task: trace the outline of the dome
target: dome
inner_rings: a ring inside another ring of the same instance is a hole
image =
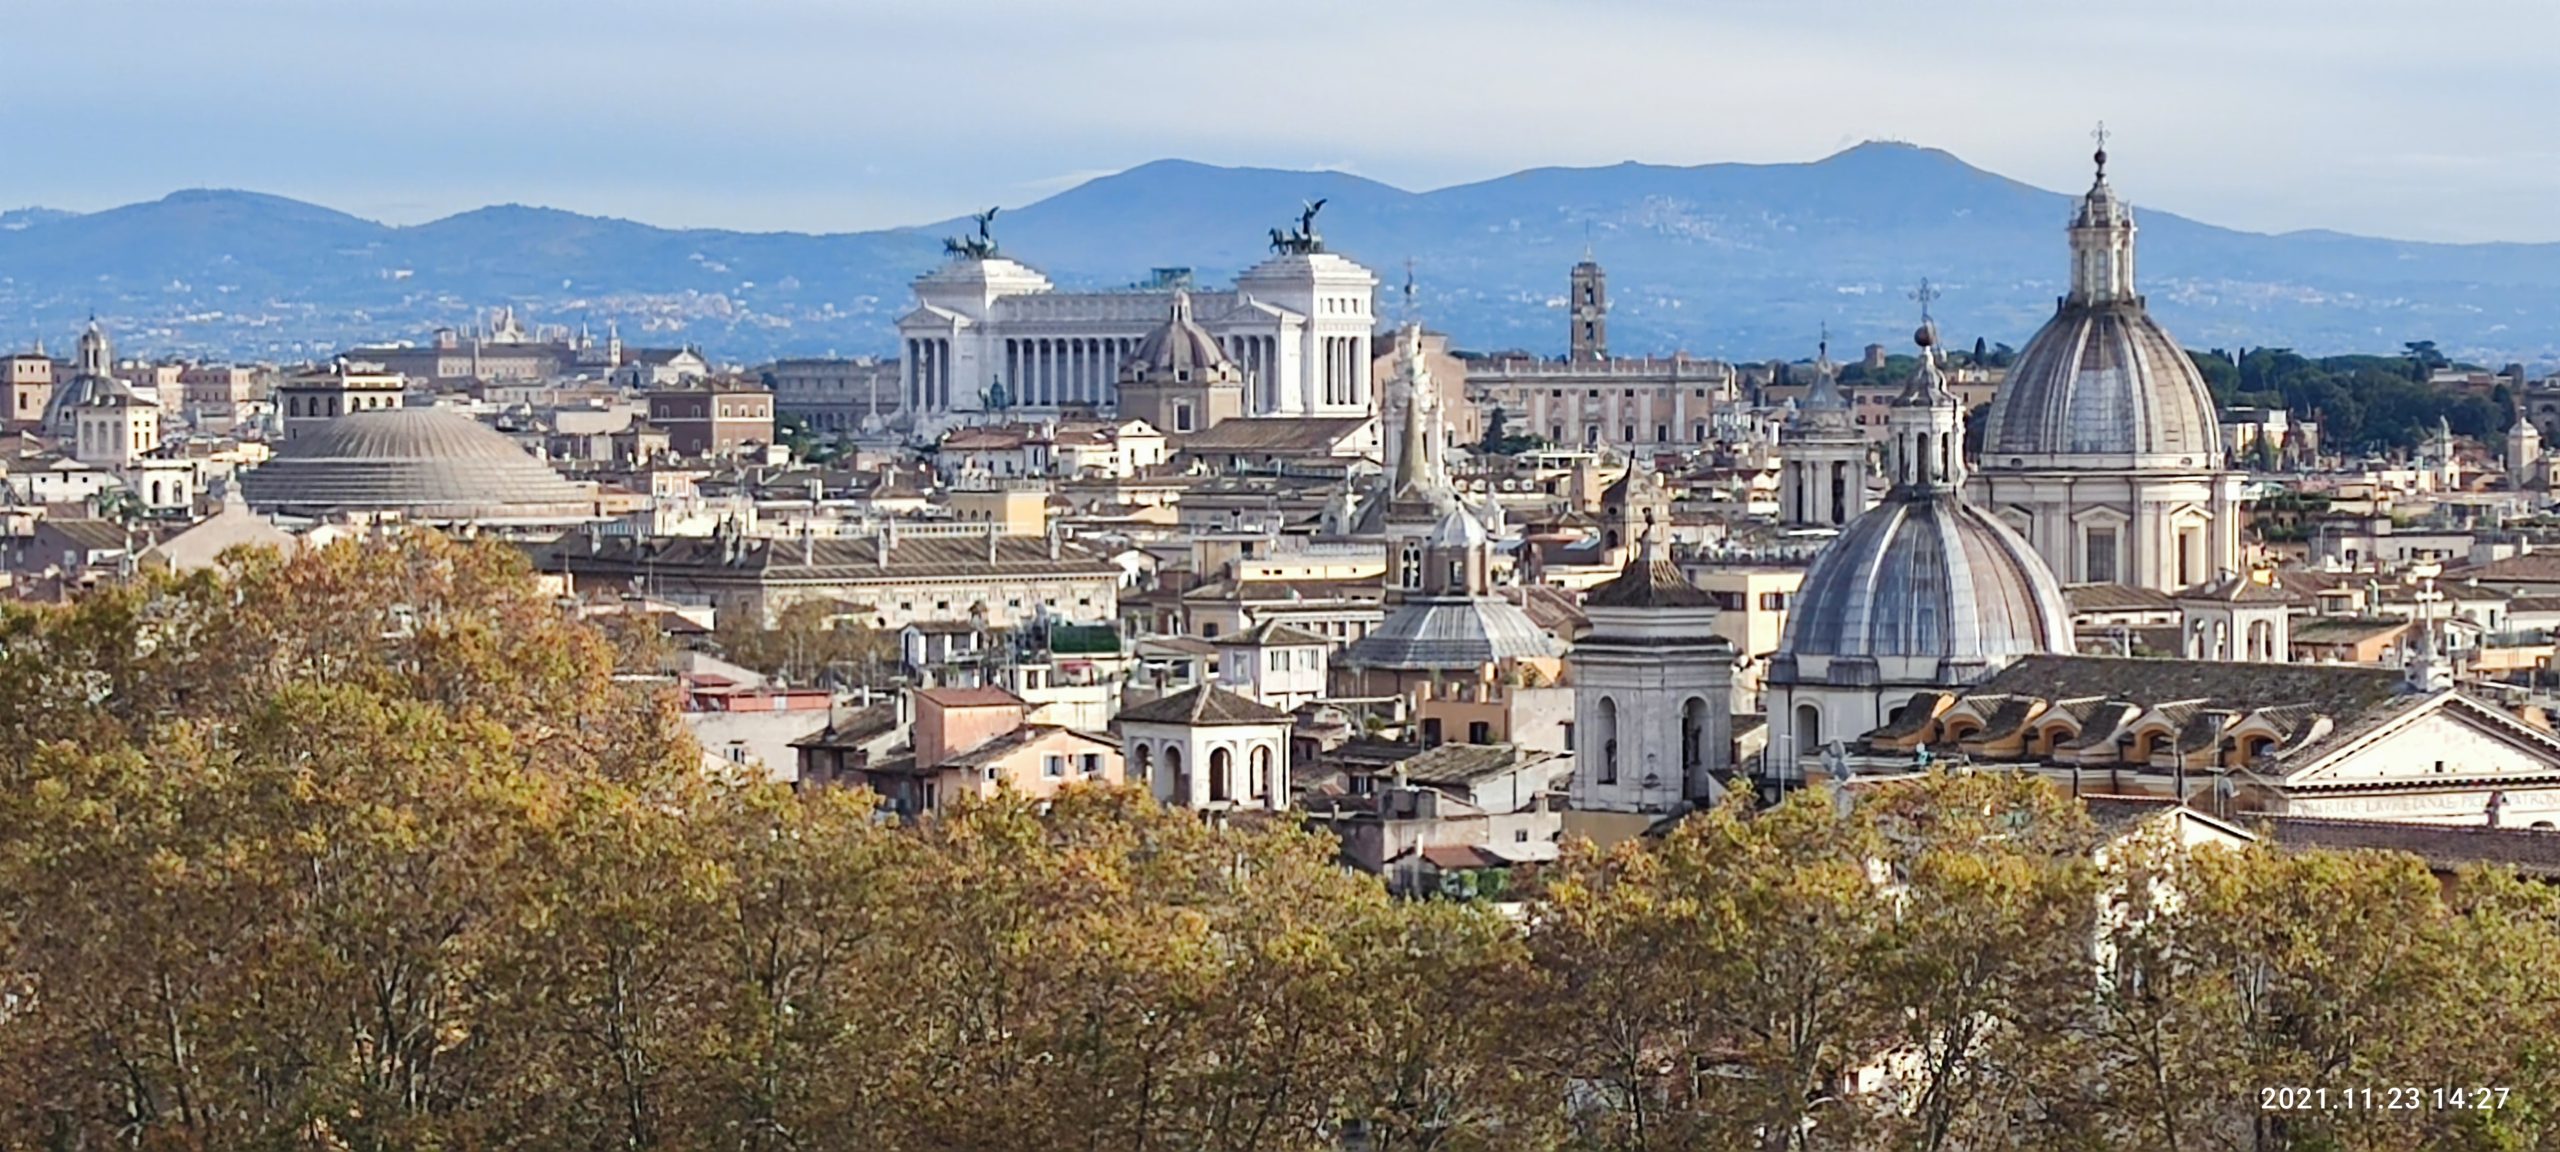
[[[1213,335],[1195,321],[1188,292],[1176,290],[1167,321],[1142,340],[1122,367],[1121,382],[1125,384],[1207,383],[1225,381],[1241,382],[1242,375]]]
[[[336,418],[283,445],[270,461],[241,475],[243,497],[258,511],[304,515],[388,511],[437,520],[582,520],[594,517],[593,497],[500,433],[468,417],[440,410],[403,408],[355,412]]]
[[[1344,663],[1353,667],[1411,670],[1463,671],[1506,661],[1557,657],[1560,645],[1518,606],[1497,596],[1476,597],[1438,597],[1410,600],[1389,613],[1379,628],[1352,642],[1343,652]]]
[[[2056,314],[2024,345],[1994,397],[1984,431],[1982,462],[1986,469],[2100,468],[2211,471],[2223,466],[2218,411],[2203,376],[2176,340],[2152,318],[2134,284],[2136,227],[2130,211],[2106,181],[2106,153],[2099,151],[2094,185],[2080,200],[2068,230],[2071,267],[2070,291],[2058,301]]]
[[[1818,556],[1793,600],[1773,677],[1792,680],[1795,657],[1816,657],[1868,661],[1878,658],[1936,659],[1935,683],[1960,684],[2024,655],[2076,651],[2068,609],[2052,572],[2026,542],[1997,518],[1965,503],[1954,491],[1906,495],[1862,514]]]
[[[2221,457],[2217,409],[2203,376],[2179,345],[2136,300],[2096,306],[2065,303],[2018,355],[1989,408],[1981,458],[1985,469],[2070,465],[2073,457],[2102,457],[2087,464],[2093,467],[2163,466],[2199,470],[2219,468]]]

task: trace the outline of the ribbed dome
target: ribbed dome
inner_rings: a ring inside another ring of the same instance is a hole
[[[1121,368],[1121,382],[1128,384],[1158,384],[1242,381],[1241,373],[1215,338],[1195,320],[1188,292],[1176,290],[1167,321],[1144,338]]]
[[[314,515],[351,511],[398,511],[420,518],[569,520],[593,517],[592,497],[500,433],[466,416],[432,409],[386,409],[345,414],[284,445],[272,460],[241,475],[244,499],[261,511]]]
[[[2219,470],[2222,460],[2217,408],[2201,373],[2179,345],[2150,315],[2135,285],[2136,227],[2130,210],[2106,182],[2106,152],[2098,151],[2093,186],[2080,200],[2068,230],[2071,281],[2052,318],[2026,343],[1994,397],[1984,431],[1982,466],[1989,470],[2109,469]]]
[[[2189,357],[2137,300],[2091,305],[2066,302],[2019,354],[1989,408],[1981,461],[1986,469],[2088,466],[2101,468],[2166,467],[2203,470],[2220,468],[2221,454],[2217,410],[2205,381]]]
[[[2029,544],[1993,516],[1966,504],[1952,491],[1931,495],[1907,494],[1862,514],[1817,557],[1792,603],[1774,677],[1793,679],[1793,657],[1869,658],[1933,658],[1939,661],[1938,683],[1960,683],[2026,654],[2075,652],[2069,612],[2057,581]]]

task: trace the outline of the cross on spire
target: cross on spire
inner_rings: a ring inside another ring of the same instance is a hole
[[[1407,257],[1405,261],[1405,278],[1402,288],[1403,323],[1409,324],[1414,321],[1416,293],[1415,264],[1413,258]]]
[[[1925,323],[1932,321],[1931,310],[1931,303],[1942,296],[1941,292],[1933,287],[1930,281],[1925,277],[1920,280],[1918,287],[1908,296],[1920,304],[1921,320]]]
[[[2101,119],[2090,134],[2096,145],[2094,158],[2098,180],[2103,181],[2107,159],[2106,144],[2111,134]]]

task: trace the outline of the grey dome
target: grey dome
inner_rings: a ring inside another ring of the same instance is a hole
[[[1379,628],[1347,646],[1343,662],[1352,667],[1410,670],[1463,671],[1506,660],[1550,658],[1560,655],[1560,645],[1518,606],[1497,597],[1435,597],[1409,600],[1389,614]]]
[[[2134,300],[2096,304],[2064,303],[2017,357],[1992,401],[1986,422],[1981,459],[1985,469],[2048,466],[2218,468],[2222,459],[2217,410],[2204,378],[2177,342]]]
[[[241,475],[243,498],[259,511],[304,515],[388,511],[437,520],[580,520],[594,517],[594,499],[504,435],[468,417],[445,411],[405,408],[362,411],[341,416],[282,446],[270,461]]]
[[[1241,373],[1213,335],[1195,321],[1188,291],[1176,290],[1167,321],[1142,339],[1121,369],[1121,382],[1133,384],[1201,383],[1223,381],[1241,381]]]
[[[1981,458],[1984,469],[2220,470],[2222,457],[2217,408],[2201,373],[2179,345],[2149,314],[2135,284],[2136,228],[2131,211],[2107,181],[2104,149],[2095,154],[2096,175],[2067,229],[2071,273],[2068,292],[2058,301],[2056,314],[2025,344],[1994,397],[1985,426]]]
[[[1855,667],[1880,657],[1937,659],[1936,683],[1961,684],[2025,655],[2076,651],[2069,611],[2055,577],[2029,544],[1995,517],[1965,503],[1953,492],[1903,495],[1862,514],[1816,558],[1792,603],[1772,680],[1794,682],[1797,657],[1827,657],[1836,661],[1823,680],[1859,682]]]

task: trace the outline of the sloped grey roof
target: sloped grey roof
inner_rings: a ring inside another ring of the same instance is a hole
[[[1585,607],[1622,608],[1696,608],[1714,606],[1713,596],[1695,586],[1673,561],[1640,555],[1628,563],[1618,576],[1592,589],[1584,598]]]
[[[242,495],[252,507],[267,513],[322,514],[349,511],[398,511],[430,519],[581,519],[594,515],[590,496],[502,434],[465,416],[440,410],[403,408],[354,412],[340,417],[284,445],[272,460],[241,475]]]
[[[1519,607],[1498,598],[1438,597],[1410,599],[1389,613],[1379,628],[1346,647],[1343,660],[1353,666],[1406,670],[1468,670],[1505,660],[1558,656],[1560,646]]]
[[[1288,723],[1290,715],[1237,694],[1205,684],[1122,711],[1118,718],[1124,721],[1205,726]]]
[[[2000,521],[1949,492],[1904,492],[1861,515],[1815,559],[1791,607],[1775,676],[1789,676],[1793,656],[1866,657],[1938,657],[1951,676],[1998,667],[2022,656],[2075,651],[2070,611],[2050,570],[2025,541]]]

